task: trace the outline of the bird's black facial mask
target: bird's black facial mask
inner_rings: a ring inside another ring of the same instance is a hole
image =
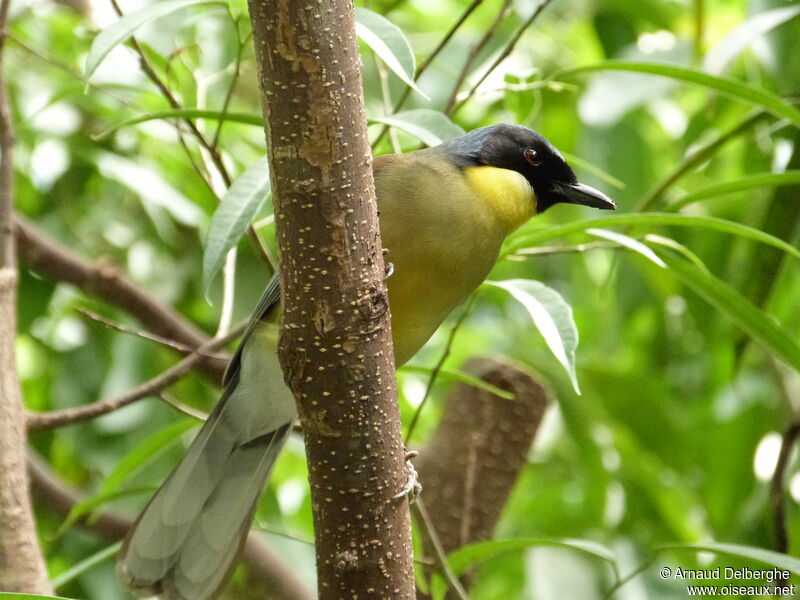
[[[466,164],[483,165],[513,170],[522,174],[533,188],[536,198],[536,212],[540,214],[555,204],[561,203],[578,204],[604,210],[612,210],[617,207],[613,200],[601,192],[587,185],[578,182],[574,173],[558,151],[546,138],[525,127],[509,124],[501,124],[478,129],[459,139],[459,143],[450,148],[451,152],[460,153]]]

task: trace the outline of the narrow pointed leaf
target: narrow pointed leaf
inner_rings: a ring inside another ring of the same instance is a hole
[[[705,70],[713,74],[719,74],[726,70],[730,63],[760,37],[792,19],[800,15],[800,6],[788,6],[757,13],[752,16],[731,31],[706,54],[703,64]]]
[[[620,245],[628,248],[642,255],[664,269],[667,265],[645,244],[629,236],[615,232],[603,229],[592,228],[585,230],[590,234],[615,242]]]
[[[578,331],[573,319],[572,310],[557,291],[537,281],[515,279],[502,281],[486,281],[484,285],[500,288],[505,290],[521,303],[529,314],[553,354],[566,371],[576,392],[580,394],[576,373],[575,354],[578,342]]]
[[[521,231],[510,238],[504,246],[501,256],[507,256],[522,248],[533,246],[570,234],[581,232],[594,227],[633,226],[670,226],[693,227],[718,231],[735,235],[779,248],[795,257],[800,259],[800,251],[782,240],[764,232],[735,222],[708,216],[692,215],[681,215],[666,213],[644,213],[632,214],[628,213],[574,222],[561,226],[531,231]]]
[[[704,272],[683,259],[669,256],[665,253],[662,257],[669,267],[668,272],[674,275],[686,286],[730,319],[754,340],[761,344],[771,353],[795,369],[800,370],[800,347],[772,317],[763,311],[730,285],[710,274]]]
[[[671,64],[615,60],[608,60],[571,69],[558,73],[558,77],[590,71],[607,70],[636,72],[644,74],[663,76],[712,89],[729,97],[763,109],[778,117],[787,119],[800,127],[800,110],[779,96],[761,87],[750,85],[740,80],[725,76],[712,75],[698,69]]]
[[[356,33],[376,54],[399,78],[416,91],[427,98],[414,82],[415,68],[415,59],[410,46],[403,32],[386,18],[368,9],[361,7],[356,7]]]
[[[102,139],[121,128],[153,120],[181,119],[204,119],[220,121],[227,121],[263,127],[263,119],[261,115],[242,113],[234,113],[200,109],[184,108],[182,109],[172,109],[152,112],[123,121],[116,124],[98,134],[91,136],[96,140]]]
[[[416,109],[397,113],[390,116],[374,118],[369,119],[372,121],[392,126],[416,137],[428,146],[436,146],[447,140],[464,135],[464,130],[453,122],[441,112],[429,109]]]
[[[203,4],[225,4],[217,0],[168,0],[150,4],[141,9],[125,15],[103,30],[95,37],[86,60],[85,75],[87,82],[105,58],[112,49],[125,41],[131,36],[144,24],[167,15],[178,10],[192,5]]]
[[[669,205],[666,210],[676,211],[686,206],[706,199],[735,193],[761,187],[789,185],[800,184],[800,170],[793,170],[782,173],[754,173],[741,178],[737,178],[710,185],[690,193]]]
[[[268,159],[264,157],[252,165],[233,182],[211,219],[204,249],[202,288],[206,294],[214,277],[223,264],[228,252],[237,244],[270,192],[270,185]]]
[[[708,552],[731,555],[767,564],[800,575],[800,559],[789,555],[755,547],[725,543],[699,543],[697,544],[671,544],[659,547],[659,550],[684,550]]]

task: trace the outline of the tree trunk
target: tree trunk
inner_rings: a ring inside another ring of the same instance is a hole
[[[25,426],[15,358],[16,289],[17,274],[14,269],[0,267],[0,591],[46,594],[52,593],[47,576],[45,565],[38,543],[30,498],[25,453]]]
[[[44,560],[38,543],[30,498],[25,455],[26,435],[21,393],[16,366],[16,297],[18,277],[16,265],[12,217],[14,168],[13,163],[14,132],[5,84],[3,56],[10,1],[3,0],[0,4],[0,592],[21,592],[47,594],[52,592],[48,579]]]
[[[407,481],[396,394],[387,293],[361,87],[361,65],[355,33],[353,4],[348,0],[319,0],[310,4],[285,0],[249,0],[269,149],[284,308],[279,354],[287,382],[296,397],[305,436],[315,526],[319,596],[323,599],[362,598],[412,599],[414,595],[412,552],[407,498],[394,498]]]

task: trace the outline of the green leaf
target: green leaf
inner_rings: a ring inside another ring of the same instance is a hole
[[[396,128],[416,137],[428,146],[436,146],[447,140],[464,135],[465,131],[453,122],[444,114],[438,111],[430,109],[416,109],[397,113],[390,116],[370,118],[371,122],[382,123]]]
[[[504,399],[511,400],[515,398],[514,394],[503,389],[488,383],[481,379],[461,370],[444,368],[440,368],[437,373],[438,377],[466,384],[486,391]],[[434,369],[430,367],[411,365],[404,365],[399,371],[418,373],[429,375],[433,373]]]
[[[768,564],[783,570],[787,570],[800,575],[800,559],[789,555],[755,547],[725,543],[699,543],[697,544],[672,544],[661,546],[657,550],[678,550],[703,551],[731,555]]]
[[[124,127],[140,123],[154,120],[177,119],[206,119],[220,121],[228,121],[263,127],[263,118],[259,115],[243,113],[235,113],[187,108],[157,111],[138,116],[118,123],[98,134],[91,136],[95,140],[99,140]]]
[[[591,228],[586,230],[588,234],[615,242],[620,245],[628,248],[642,255],[660,267],[665,268],[666,264],[647,246],[641,242],[629,236],[615,232],[603,229]]]
[[[782,173],[755,173],[742,177],[710,185],[690,193],[669,205],[666,210],[676,211],[688,205],[706,199],[760,187],[800,184],[800,170],[793,170]]]
[[[121,485],[164,451],[182,434],[193,427],[197,426],[197,422],[191,419],[182,419],[154,433],[137,445],[122,458],[100,487],[96,496],[107,496],[118,491]],[[91,497],[84,502],[92,502]]]
[[[687,287],[728,317],[754,340],[760,343],[773,354],[795,369],[800,370],[800,347],[771,316],[764,312],[734,288],[716,277],[699,269],[685,260],[665,255],[663,257],[669,268],[668,272],[672,273]]]
[[[109,502],[122,497],[144,493],[152,493],[152,488],[137,488],[126,490],[117,490],[109,493],[97,494],[88,499],[74,504],[71,509],[65,520],[58,529],[57,535],[61,535],[71,528],[74,523],[87,513]]]
[[[218,0],[168,0],[150,4],[143,8],[125,15],[103,30],[95,37],[86,60],[85,75],[87,82],[105,58],[112,49],[126,40],[140,27],[146,23],[165,16],[180,9],[193,5],[202,4],[215,4],[226,5]]]
[[[715,75],[723,72],[735,58],[760,37],[792,19],[800,15],[800,6],[788,6],[758,13],[752,16],[731,31],[715,46],[705,56],[703,66],[705,70]]]
[[[531,317],[535,325],[542,335],[551,351],[567,372],[576,392],[580,394],[575,365],[575,353],[578,343],[578,332],[572,316],[572,309],[555,290],[537,281],[517,279],[493,282],[489,281],[484,282],[484,286],[491,286],[503,289],[523,305]]]
[[[415,66],[415,59],[410,46],[404,34],[399,28],[384,17],[368,9],[361,7],[356,7],[356,33],[397,76],[408,85],[427,99],[427,96],[414,84]]]
[[[706,273],[710,272],[701,259],[687,247],[671,238],[666,237],[655,234],[648,234],[643,238],[647,241],[651,243],[666,247],[677,252],[686,258],[696,266],[697,268]]]
[[[616,560],[612,551],[604,545],[590,540],[564,539],[532,538],[528,539],[498,540],[472,543],[461,547],[449,554],[448,563],[455,575],[459,576],[476,565],[504,553],[518,551],[537,546],[552,546],[570,549],[598,558],[610,564],[616,573]]]
[[[52,585],[54,589],[58,589],[92,568],[117,554],[123,544],[121,540],[101,550],[76,564],[52,580]]]
[[[505,256],[525,247],[534,246],[559,237],[597,227],[659,225],[690,227],[714,230],[740,236],[782,249],[796,258],[800,258],[800,251],[780,239],[756,229],[734,222],[713,217],[694,215],[678,215],[666,213],[640,213],[638,214],[623,214],[575,222],[561,226],[533,231],[522,231],[510,238],[504,246],[501,256]]]
[[[659,63],[616,60],[608,60],[560,72],[556,75],[561,78],[565,76],[583,72],[603,70],[629,71],[666,77],[702,86],[719,92],[729,97],[764,109],[776,116],[788,119],[795,125],[800,126],[800,111],[779,96],[763,88],[749,85],[739,80],[729,77],[711,75],[695,68]]]
[[[268,195],[270,190],[269,165],[265,156],[253,164],[233,182],[211,219],[204,249],[202,287],[206,295],[214,277],[224,262],[227,254],[239,241]]]

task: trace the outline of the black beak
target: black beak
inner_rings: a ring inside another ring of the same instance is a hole
[[[614,210],[616,206],[615,202],[610,198],[601,192],[587,185],[580,183],[568,184],[556,181],[554,184],[554,191],[560,197],[558,202],[577,204],[591,207],[603,210]]]

